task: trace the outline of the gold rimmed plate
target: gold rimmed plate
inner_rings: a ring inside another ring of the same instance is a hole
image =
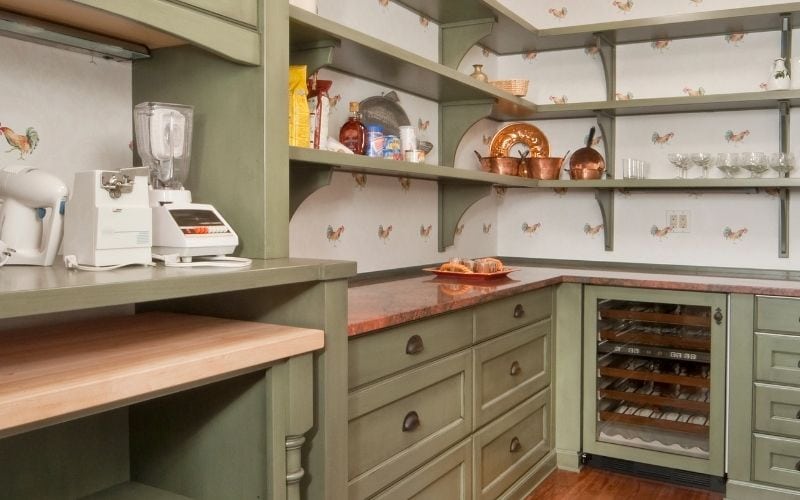
[[[512,152],[512,148],[517,145],[524,145],[528,148],[530,157],[550,157],[549,143],[547,138],[541,130],[532,125],[524,123],[514,123],[504,127],[495,134],[490,144],[490,156],[498,157],[515,156]]]

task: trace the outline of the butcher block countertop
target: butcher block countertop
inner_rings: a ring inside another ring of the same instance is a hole
[[[145,313],[133,315],[1,332],[0,358],[0,437],[160,396],[263,368],[271,362],[323,348],[325,335],[319,330],[191,315],[166,313]]]
[[[521,267],[511,265],[519,270],[509,273],[507,278],[483,280],[467,280],[437,277],[431,274],[419,275],[362,284],[351,285],[348,294],[348,335],[354,336],[462,308],[536,289],[567,282],[587,284],[692,291],[734,293],[800,297],[800,281],[672,274],[656,274],[640,272],[579,268]]]

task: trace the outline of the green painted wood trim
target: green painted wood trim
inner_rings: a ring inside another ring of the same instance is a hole
[[[597,33],[594,37],[596,46],[599,49],[605,78],[606,96],[606,101],[612,101],[616,100],[616,48],[603,33]],[[604,133],[604,139],[607,137]]]
[[[800,491],[790,490],[762,484],[751,483],[737,480],[729,479],[726,484],[726,500],[751,500],[755,499],[762,500],[795,500],[800,499]]]
[[[453,245],[457,225],[466,210],[480,199],[488,196],[491,192],[490,186],[478,185],[460,185],[440,183],[438,187],[438,248],[440,252]]]
[[[604,245],[605,251],[613,251],[614,247],[614,192],[611,190],[604,190],[596,189],[595,196],[599,206],[603,223]]]
[[[163,0],[138,0],[134,2],[123,0],[74,0],[76,2],[126,17],[182,38],[199,47],[236,62],[258,66],[261,62],[261,38],[258,31],[245,28],[238,24],[228,22],[198,10]]]
[[[440,24],[439,29],[439,60],[442,65],[449,67],[453,69],[458,69],[460,63],[468,51],[476,44],[491,33],[495,22],[493,18],[475,20]]]
[[[288,408],[289,396],[289,372],[288,365],[284,362],[276,365],[266,372],[262,389],[264,393],[265,405],[265,415],[263,439],[267,451],[266,456],[266,462],[262,464],[264,478],[266,485],[266,498],[279,499],[289,499],[289,487],[287,480],[289,472],[297,472],[288,470],[288,451],[286,445],[289,412]],[[300,485],[295,485],[292,489],[298,490]]]
[[[498,498],[498,500],[515,500],[527,498],[549,475],[556,469],[556,456],[552,451],[541,460],[520,478],[520,479]]]
[[[80,500],[136,500],[140,499],[155,500],[192,500],[188,497],[137,482],[131,481],[116,485],[112,487],[85,497]]]
[[[333,56],[336,43],[333,39],[329,41],[321,41],[310,46],[304,47],[291,47],[290,61],[292,65],[303,65],[307,66],[307,74],[311,75],[322,68],[332,65],[334,60]]]
[[[789,249],[790,225],[789,221],[790,207],[790,191],[785,188],[779,189],[779,258],[789,258]]]
[[[755,300],[753,295],[745,294],[730,294],[730,342],[729,401],[728,405],[729,411],[728,474],[731,479],[748,482],[751,478],[752,430],[753,406],[753,394],[754,312]]]
[[[259,4],[258,0],[169,0],[178,3],[188,4],[212,13],[226,19],[232,20],[253,27],[258,26],[258,10]]]
[[[614,117],[604,112],[599,112],[595,115],[601,133],[604,152],[604,157],[606,169],[606,174],[607,178],[614,178],[615,167],[616,163],[615,156],[616,128],[616,121]]]
[[[287,427],[286,431],[288,435],[297,436],[305,434],[313,425],[313,392],[314,388],[313,373],[313,355],[309,353],[290,358],[286,361],[288,372],[287,378],[288,390]]]
[[[478,121],[490,115],[493,102],[484,100],[441,104],[439,110],[439,142],[440,148],[439,165],[455,166],[455,158],[457,149],[465,133]]]
[[[554,346],[555,350],[554,373],[554,419],[557,424],[555,428],[554,441],[559,467],[574,470],[581,468],[577,457],[582,449],[581,436],[581,399],[582,379],[581,370],[575,368],[582,366],[583,337],[582,332],[582,314],[583,310],[582,295],[583,286],[575,283],[565,283],[555,287],[555,301],[553,305],[554,317]]]
[[[613,299],[707,306],[727,312],[726,294],[691,292],[596,286],[585,286],[583,326],[584,335],[583,426],[583,450],[589,453],[712,475],[721,477],[724,473],[725,447],[725,424],[726,398],[725,392],[726,354],[726,317],[721,325],[711,322],[711,387],[710,421],[717,424],[711,426],[709,435],[710,457],[705,459],[669,454],[602,442],[596,440],[597,402],[596,386],[597,366],[596,344],[597,340],[597,299]]]
[[[293,164],[290,173],[290,191],[289,195],[290,205],[289,213],[291,218],[305,200],[318,190],[329,185],[332,179],[333,169],[332,167],[316,165],[304,165],[298,168]]]

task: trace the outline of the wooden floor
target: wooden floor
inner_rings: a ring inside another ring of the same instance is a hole
[[[652,481],[586,467],[579,473],[557,470],[547,477],[526,500],[666,500],[670,499],[689,500],[723,500],[723,495],[700,490],[678,487],[669,484]]]

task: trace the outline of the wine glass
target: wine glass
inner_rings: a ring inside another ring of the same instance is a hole
[[[740,169],[740,159],[738,153],[719,153],[717,157],[717,168],[722,171],[726,178],[733,178]]]
[[[713,159],[711,153],[692,153],[691,158],[692,162],[703,169],[702,174],[700,178],[708,178],[708,170],[712,163]]]
[[[680,169],[680,175],[676,178],[681,179],[688,179],[688,170],[691,165],[691,160],[689,155],[685,153],[668,153],[668,161],[674,166]]]
[[[747,152],[742,154],[742,167],[751,173],[751,178],[760,178],[765,171],[769,169],[765,153],[761,152]]]
[[[794,169],[795,163],[795,159],[793,153],[786,153],[780,152],[778,153],[773,153],[770,157],[769,166],[778,173],[780,177],[788,176],[788,173]]]

